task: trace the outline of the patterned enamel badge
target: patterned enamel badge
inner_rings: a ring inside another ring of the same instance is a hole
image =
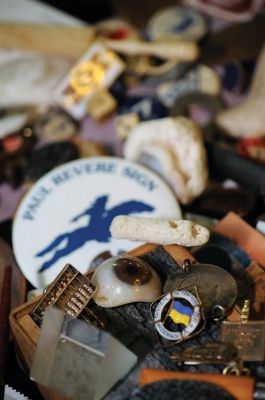
[[[171,341],[178,342],[185,340],[194,335],[195,332],[199,327],[203,317],[201,309],[201,304],[199,298],[187,291],[174,290],[175,291],[168,293],[160,298],[158,302],[153,303],[151,310],[155,303],[155,309],[153,315],[153,320],[156,332],[164,339]]]

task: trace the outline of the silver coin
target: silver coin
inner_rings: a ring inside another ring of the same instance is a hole
[[[174,290],[182,290],[186,288],[191,292],[195,291],[196,286],[201,301],[204,312],[206,316],[213,312],[214,307],[219,306],[223,308],[227,311],[233,306],[237,298],[238,292],[236,281],[230,273],[219,267],[208,264],[192,264],[185,270],[181,269],[169,277],[166,281],[163,290],[164,293],[170,292]]]

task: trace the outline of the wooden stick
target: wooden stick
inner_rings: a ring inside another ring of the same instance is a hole
[[[113,40],[109,39],[105,39],[103,42],[107,45],[106,46],[117,52],[133,56],[138,55],[150,56],[154,56],[159,57],[163,59],[167,59],[176,61],[194,61],[199,55],[199,49],[196,43],[189,41],[183,41],[179,40],[173,41],[164,40],[164,41],[149,42],[137,39]]]
[[[28,50],[72,58],[77,58],[84,52],[95,37],[95,29],[87,26],[75,27],[34,24],[12,23],[2,23],[0,25],[0,46],[7,48]],[[107,46],[115,51],[131,55],[151,55],[176,61],[194,61],[198,56],[199,51],[197,45],[192,42],[180,41],[172,42],[168,41],[162,42],[147,42],[135,39],[131,40],[111,40],[105,39],[103,41]]]
[[[35,24],[11,23],[0,23],[0,46],[5,48],[14,49],[20,49],[44,53],[76,59],[84,53],[94,37],[94,29],[86,26],[77,27],[59,26]]]

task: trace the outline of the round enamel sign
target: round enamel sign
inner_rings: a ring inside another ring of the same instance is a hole
[[[13,226],[13,248],[18,263],[26,278],[37,288],[43,288],[53,280],[67,263],[71,264],[81,272],[86,272],[92,259],[100,253],[109,250],[114,256],[120,252],[129,250],[137,246],[133,241],[111,239],[109,227],[113,218],[118,215],[133,215],[166,218],[181,218],[180,208],[174,195],[163,180],[154,173],[142,166],[126,160],[114,157],[95,157],[70,162],[56,168],[38,180],[21,202],[16,214]]]

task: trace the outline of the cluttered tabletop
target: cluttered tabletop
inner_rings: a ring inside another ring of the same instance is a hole
[[[265,11],[264,0],[199,0],[130,2],[103,0],[72,1],[2,0],[0,7],[0,382],[0,399],[61,400],[163,400],[188,399],[248,400],[265,398]]]

